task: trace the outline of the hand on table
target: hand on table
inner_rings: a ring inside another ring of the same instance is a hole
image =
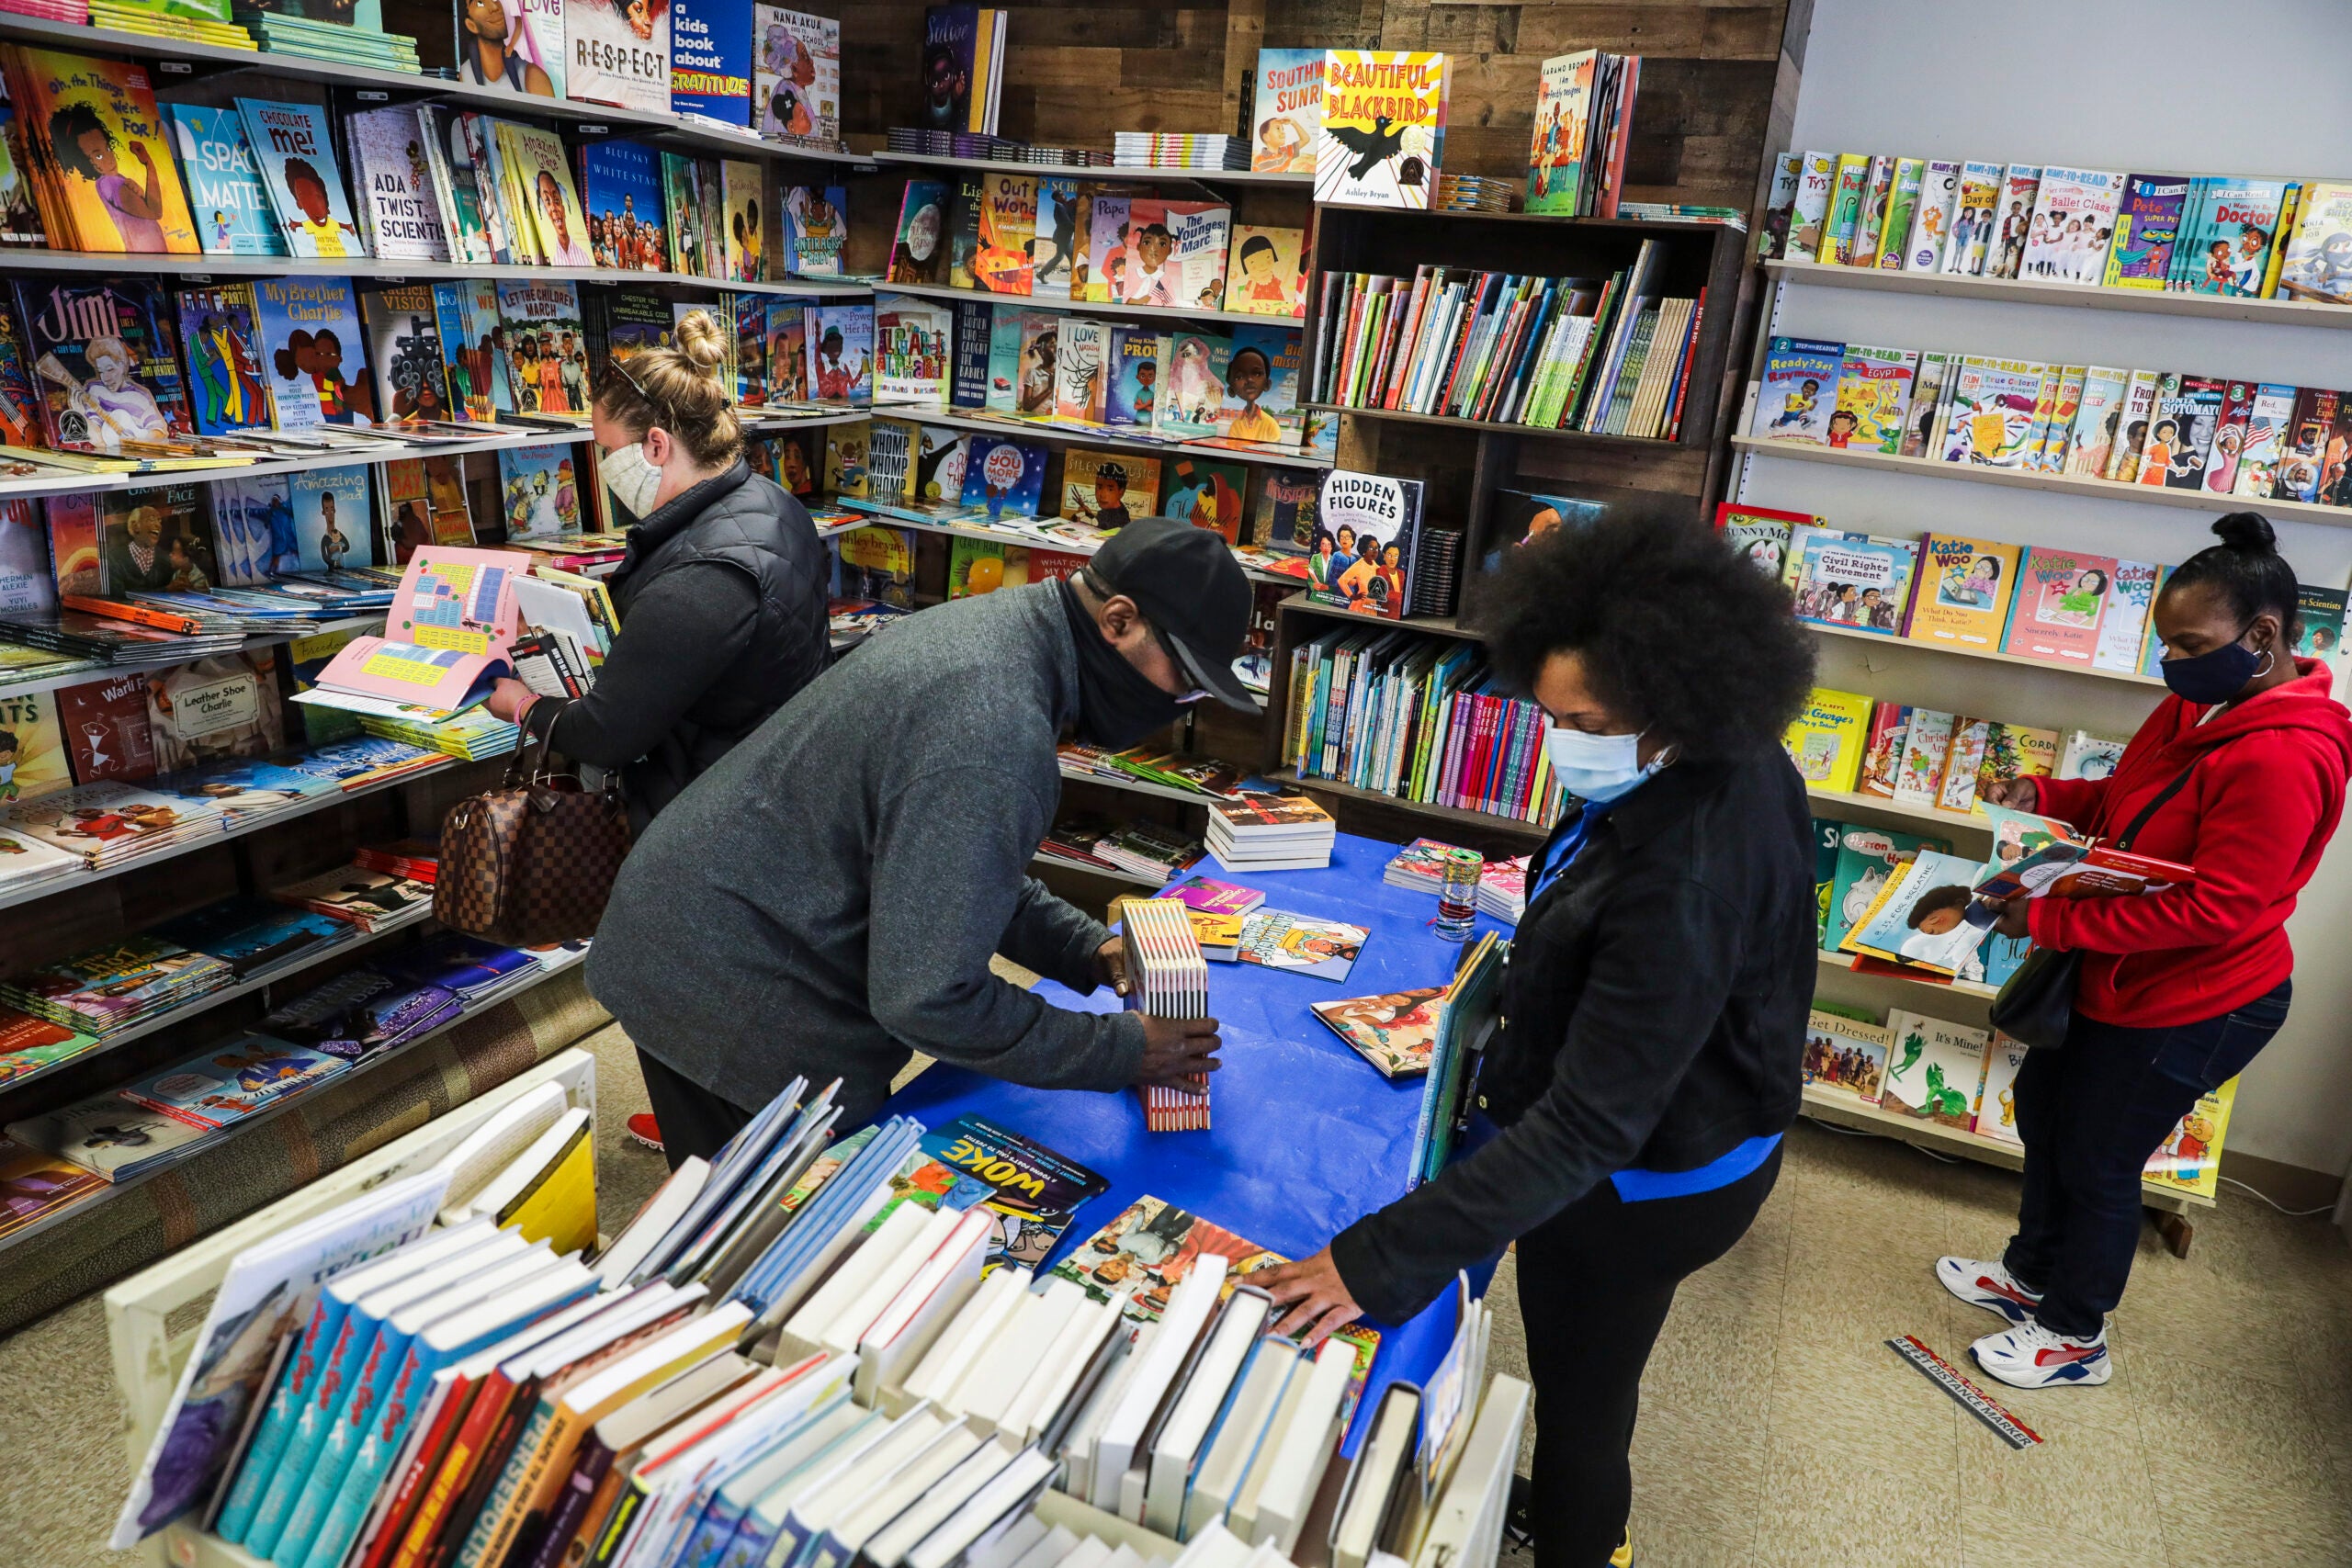
[[[1215,1054],[1221,1046],[1216,1020],[1181,1020],[1141,1015],[1147,1043],[1134,1080],[1136,1084],[1198,1089],[1200,1079],[1220,1067]]]
[[[1249,1281],[1268,1290],[1280,1315],[1275,1325],[1276,1331],[1300,1337],[1307,1348],[1318,1346],[1333,1332],[1362,1315],[1327,1247],[1306,1259],[1255,1270],[1248,1276]]]

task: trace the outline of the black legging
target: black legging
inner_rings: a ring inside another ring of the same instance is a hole
[[[1537,1438],[1529,1492],[1537,1568],[1602,1568],[1624,1535],[1631,1502],[1630,1449],[1643,1371],[1680,1280],[1724,1255],[1747,1232],[1778,1176],[1782,1152],[1777,1145],[1764,1163],[1741,1179],[1713,1191],[1626,1203],[1608,1180],[1516,1243],[1517,1280],[1535,1401]]]
[[[735,1105],[672,1068],[640,1049],[638,1057],[651,1109],[660,1130],[665,1161],[673,1171],[691,1155],[708,1160],[752,1118],[754,1112]]]

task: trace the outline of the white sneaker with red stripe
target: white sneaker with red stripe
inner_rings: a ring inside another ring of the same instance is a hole
[[[1994,1377],[2012,1386],[2028,1389],[2105,1383],[2113,1373],[2103,1325],[2098,1336],[2084,1339],[2058,1334],[2034,1321],[1977,1340],[1971,1348],[1980,1366]]]
[[[2040,1300],[2039,1294],[2024,1289],[1999,1261],[1985,1261],[1949,1256],[1939,1258],[1935,1268],[1937,1278],[1950,1292],[1964,1303],[1996,1313],[2013,1324],[2028,1322]]]

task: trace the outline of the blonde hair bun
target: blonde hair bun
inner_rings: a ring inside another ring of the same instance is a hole
[[[674,341],[679,351],[698,372],[714,376],[724,359],[725,341],[718,325],[707,310],[695,310],[679,320],[674,328]]]

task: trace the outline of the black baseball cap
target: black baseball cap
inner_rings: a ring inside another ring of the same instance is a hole
[[[1253,597],[1247,576],[1219,534],[1174,518],[1148,517],[1127,522],[1092,556],[1088,569],[1099,590],[1130,598],[1192,681],[1229,707],[1254,715],[1263,710],[1231,668],[1248,637]]]

